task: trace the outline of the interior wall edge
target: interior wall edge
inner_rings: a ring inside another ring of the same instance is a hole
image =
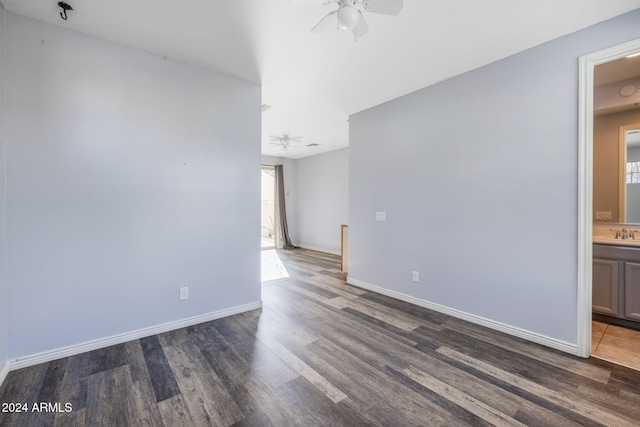
[[[352,285],[402,301],[406,302],[444,314],[501,332],[519,338],[574,355],[582,357],[579,353],[577,345],[560,340],[510,325],[499,322],[459,310],[391,290],[348,277],[346,282]]]
[[[222,318],[227,317],[262,308],[262,300],[255,302],[213,312],[180,320],[107,337],[39,353],[16,358],[9,360],[5,368],[6,372],[0,370],[0,379],[4,379],[1,375],[15,370],[91,351],[171,331]]]
[[[0,2],[0,386],[8,373],[8,365],[9,350],[8,346],[9,338],[9,326],[8,313],[9,309],[8,296],[7,263],[7,177],[6,156],[7,152],[6,133],[6,103],[5,99],[6,87],[6,56],[5,52],[6,48],[6,12],[3,4]]]

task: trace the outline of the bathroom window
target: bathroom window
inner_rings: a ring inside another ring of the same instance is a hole
[[[636,161],[632,162],[627,162],[626,175],[626,184],[633,184],[640,183],[640,161]]]

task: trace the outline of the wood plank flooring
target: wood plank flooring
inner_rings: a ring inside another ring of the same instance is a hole
[[[0,426],[411,426],[640,426],[640,372],[595,359],[580,359],[450,317],[345,284],[340,273],[338,257],[299,249],[278,252],[291,276],[263,283],[263,309],[237,315],[11,372],[0,390],[0,403],[27,403],[27,412],[0,412]],[[38,412],[31,409],[41,402],[60,405]],[[72,410],[66,413],[64,404],[69,404]]]

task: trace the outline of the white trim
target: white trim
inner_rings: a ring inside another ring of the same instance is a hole
[[[495,330],[552,348],[571,354],[577,354],[577,346],[573,344],[552,338],[499,322],[434,303],[411,296],[360,281],[349,277],[346,283],[384,295],[438,312]]]
[[[8,361],[4,363],[4,365],[0,371],[0,387],[1,387],[8,374],[10,371],[10,365]]]
[[[294,244],[297,246],[301,248],[318,252],[341,256],[339,255],[341,255],[340,251],[336,251],[327,249],[319,248],[306,245],[298,244]]]
[[[38,364],[52,361],[58,359],[75,355],[94,350],[170,331],[217,319],[234,315],[253,310],[262,308],[262,301],[255,302],[230,308],[159,325],[95,340],[60,348],[10,360],[8,366],[11,371]]]
[[[578,145],[578,245],[577,298],[577,355],[583,357],[589,357],[591,349],[592,289],[592,256],[593,192],[592,184],[593,176],[593,96],[594,86],[593,75],[595,66],[604,63],[619,59],[640,50],[640,38],[626,43],[586,55],[579,58],[579,92]]]
[[[577,289],[577,355],[588,358],[591,348],[591,306],[592,292],[591,288],[592,278],[592,219],[593,193],[592,185],[593,169],[592,159],[593,153],[593,64],[589,64],[585,57],[581,57],[579,61],[579,117],[578,140],[578,254]],[[589,341],[585,340],[589,336]]]

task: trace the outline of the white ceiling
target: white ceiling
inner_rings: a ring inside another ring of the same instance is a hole
[[[298,158],[348,146],[348,116],[381,103],[623,13],[640,7],[640,0],[548,0],[526,1],[502,0],[405,0],[404,8],[398,17],[365,14],[371,32],[355,42],[348,32],[334,31],[315,35],[309,30],[336,5],[322,6],[322,0],[66,0],[74,9],[66,22],[60,18],[57,0],[1,0],[7,10],[184,62],[258,83],[263,86],[263,103],[273,106],[263,114],[263,154]],[[301,136],[299,147],[293,147],[285,154],[276,146],[269,145],[271,135]],[[313,149],[305,146],[311,143],[321,144]]]

